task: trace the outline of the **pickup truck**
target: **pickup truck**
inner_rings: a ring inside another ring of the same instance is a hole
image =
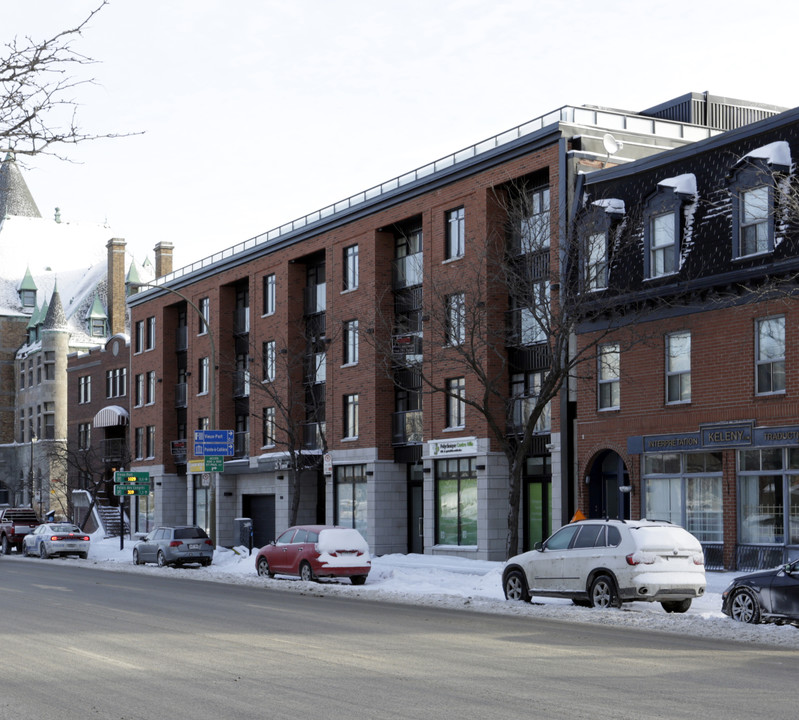
[[[25,535],[33,531],[40,523],[35,511],[31,508],[5,508],[0,510],[0,551],[6,555],[10,554],[12,547],[16,547],[18,552],[21,552],[23,539]]]

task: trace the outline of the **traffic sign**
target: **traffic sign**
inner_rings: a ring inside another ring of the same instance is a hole
[[[115,496],[134,496],[149,495],[150,491],[150,484],[139,484],[125,483],[123,484],[114,484],[114,492]]]
[[[194,456],[232,456],[235,454],[234,447],[234,430],[196,430],[194,441]]]
[[[149,483],[150,477],[149,472],[119,471],[114,472],[114,483]]]
[[[224,472],[224,458],[221,456],[211,456],[205,456],[204,469],[205,472]]]

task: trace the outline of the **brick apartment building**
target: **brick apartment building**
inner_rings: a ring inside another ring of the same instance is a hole
[[[131,404],[132,468],[151,473],[154,492],[145,502],[155,523],[195,522],[210,529],[220,545],[235,544],[236,518],[253,518],[255,545],[266,543],[296,515],[298,522],[332,522],[359,528],[374,552],[440,552],[487,559],[504,558],[508,531],[508,475],[506,461],[484,415],[466,401],[479,402],[480,380],[457,362],[458,351],[469,335],[461,323],[473,308],[481,309],[509,340],[503,348],[485,346],[480,355],[482,366],[504,378],[508,398],[529,399],[546,367],[546,339],[521,327],[524,308],[515,307],[507,288],[487,273],[487,249],[514,239],[506,230],[506,210],[498,200],[522,187],[528,214],[547,237],[530,282],[546,285],[555,304],[575,181],[582,173],[684,146],[777,110],[706,97],[687,96],[640,114],[588,107],[566,107],[176,271],[128,298],[132,325],[131,384],[154,388],[154,398],[134,397]],[[575,410],[573,393],[564,392],[536,429],[525,473],[520,527],[523,547],[528,547],[571,518],[578,494],[571,427]],[[194,430],[233,430],[235,439],[221,473],[207,472],[192,457]],[[706,111],[725,108],[732,125],[712,123]],[[189,441],[189,458],[173,455],[174,441]],[[430,392],[419,376],[433,378],[446,392]]]
[[[587,224],[606,250],[594,264],[600,275],[591,288],[598,298],[611,293],[618,310],[601,321],[585,324],[577,347],[598,343],[591,374],[586,372],[578,384],[576,429],[578,506],[587,516],[666,518],[687,528],[703,542],[708,568],[752,569],[776,565],[799,552],[799,310],[795,281],[799,263],[796,161],[799,150],[799,110],[791,110],[768,119],[646,159],[586,176],[582,187],[584,218],[600,216],[603,225]]]

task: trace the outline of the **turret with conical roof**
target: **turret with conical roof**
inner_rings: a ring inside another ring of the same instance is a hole
[[[39,210],[16,163],[14,153],[8,153],[0,168],[0,219],[10,215],[41,218]]]

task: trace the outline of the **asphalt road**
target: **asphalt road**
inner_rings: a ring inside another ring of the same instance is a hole
[[[67,561],[32,562],[6,558],[0,561],[0,655],[5,666],[0,681],[0,720],[42,720],[46,718],[152,720],[161,718],[231,720],[238,718],[383,719],[602,718],[732,720],[744,717],[794,720],[797,715],[795,693],[799,652],[660,634],[325,596],[312,592],[302,595],[259,588],[174,578],[120,573],[78,567]]]

